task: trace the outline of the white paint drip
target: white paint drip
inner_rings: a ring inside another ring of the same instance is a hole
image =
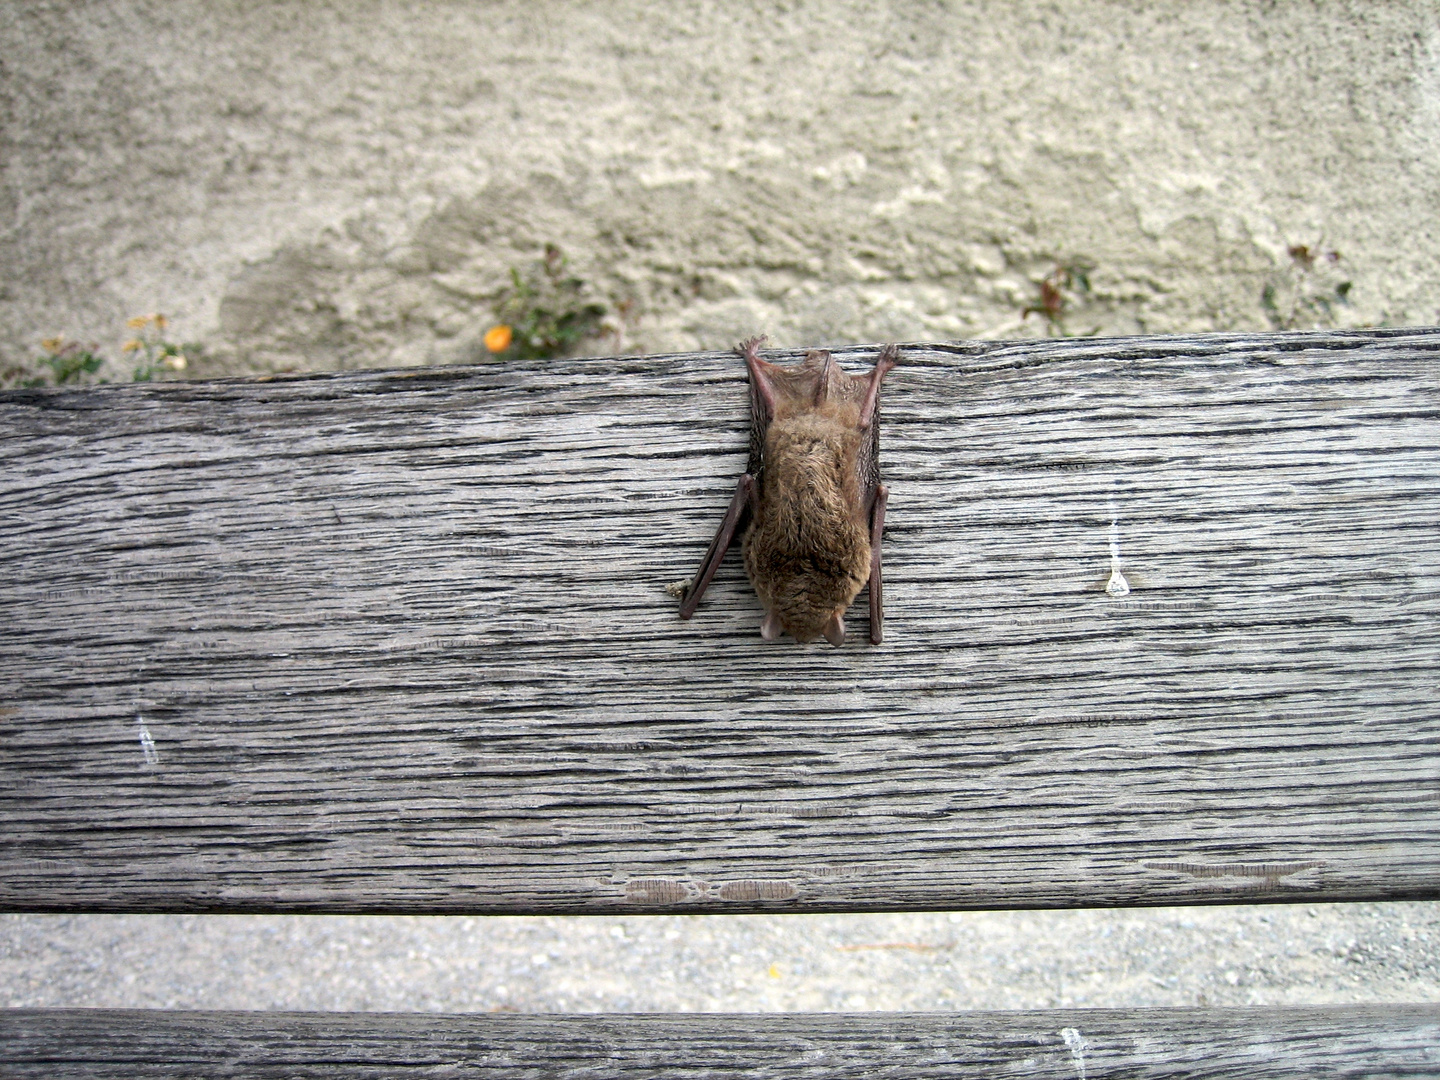
[[[1110,530],[1111,573],[1105,591],[1114,598],[1129,595],[1130,587],[1121,570],[1118,521],[1114,506],[1113,497],[1107,501],[1112,520]]]
[[[1086,1080],[1086,1074],[1084,1058],[1088,1045],[1077,1028],[1063,1028],[1059,1033],[1070,1050],[1078,1076],[1078,1080]]]
[[[145,765],[150,766],[158,765],[159,757],[155,742],[148,729],[142,716],[137,714],[137,720],[139,727],[139,738]]]

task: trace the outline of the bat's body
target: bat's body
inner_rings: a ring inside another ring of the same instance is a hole
[[[783,367],[761,360],[756,351],[763,337],[739,346],[750,373],[752,420],[749,466],[681,607],[681,618],[690,618],[738,529],[744,529],[743,549],[747,572],[766,611],[761,634],[769,641],[785,631],[804,643],[822,636],[837,646],[845,639],[843,615],[863,587],[869,586],[872,643],[882,640],[882,614],[880,544],[888,489],[878,482],[878,397],[881,381],[897,360],[898,349],[888,346],[867,375],[851,376],[841,371],[828,352],[811,351],[800,364]]]

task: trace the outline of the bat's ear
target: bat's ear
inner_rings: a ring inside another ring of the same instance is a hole
[[[843,619],[840,612],[836,611],[832,614],[823,631],[825,638],[834,646],[838,647],[842,645],[845,639],[845,631]]]

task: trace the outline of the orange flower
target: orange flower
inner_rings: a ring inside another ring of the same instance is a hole
[[[503,351],[511,345],[513,338],[513,332],[511,326],[501,324],[493,327],[486,332],[483,339],[486,347],[491,353],[498,353]]]

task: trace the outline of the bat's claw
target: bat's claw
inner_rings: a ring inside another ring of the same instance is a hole
[[[742,341],[736,348],[736,352],[743,357],[754,357],[759,347],[768,341],[767,335],[759,335]]]

